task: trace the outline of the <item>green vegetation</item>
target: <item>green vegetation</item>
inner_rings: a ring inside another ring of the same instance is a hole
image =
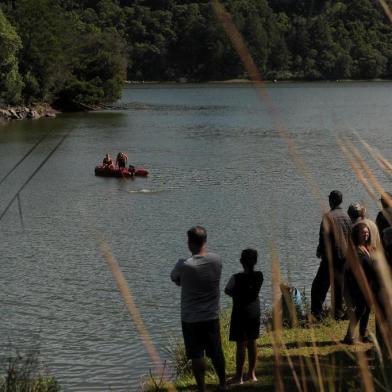
[[[7,20],[0,9],[0,51],[1,55],[0,62],[0,100],[3,100],[12,104],[18,102],[21,98],[22,81],[18,69],[18,64],[16,55],[21,46],[21,40],[15,30]]]
[[[124,79],[137,81],[150,80],[159,81],[185,79],[191,81],[221,80],[248,77],[229,39],[217,19],[210,0],[0,0],[0,48],[2,55],[0,62],[0,99],[5,103],[33,103],[37,102],[56,103],[61,107],[78,103],[91,104],[114,100],[119,97]],[[311,80],[392,78],[392,25],[378,2],[369,0],[221,0],[244,39],[264,79],[302,79]]]
[[[373,345],[360,343],[351,346],[340,344],[347,330],[347,322],[336,322],[331,319],[327,319],[322,324],[310,325],[306,328],[283,328],[280,335],[282,344],[274,344],[278,336],[271,332],[264,332],[258,340],[258,360],[256,373],[258,378],[258,383],[246,382],[239,386],[231,386],[229,390],[243,391],[252,390],[275,391],[279,376],[286,391],[311,390],[338,391],[357,391],[363,389],[364,378],[375,385],[377,390],[390,390],[392,379],[390,364],[380,365],[378,354]],[[191,372],[190,363],[186,361],[183,345],[179,342],[173,346],[172,352],[174,361],[177,366],[177,378],[174,385],[177,390],[196,390],[195,382]],[[235,343],[228,341],[229,320],[227,313],[223,316],[222,325],[222,335],[228,375],[233,375],[235,371]],[[207,371],[206,378],[210,391],[214,390],[217,380],[211,365]],[[367,361],[366,367],[370,372],[368,376],[363,374],[360,365],[361,360]],[[371,331],[374,331],[374,317],[372,317],[369,326]],[[296,385],[295,376],[300,384],[300,389]],[[147,390],[158,390],[152,385]],[[169,390],[161,385],[161,391]]]
[[[49,376],[42,374],[39,370],[39,364],[38,355],[35,351],[23,356],[17,353],[17,355],[8,359],[5,371],[5,376],[0,377],[0,392],[56,392],[60,391],[60,387],[54,377]]]

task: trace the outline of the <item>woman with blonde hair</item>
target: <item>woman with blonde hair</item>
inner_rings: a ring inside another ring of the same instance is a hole
[[[367,328],[373,294],[378,291],[378,281],[376,267],[377,250],[377,245],[379,238],[369,226],[369,221],[366,219],[355,224],[352,229],[350,249],[347,259],[348,265],[348,269],[346,273],[348,290],[351,300],[352,309],[350,311],[350,320],[347,332],[345,337],[342,343],[349,344],[354,344],[354,330],[359,322],[359,339],[363,342],[371,342],[371,338],[367,333]],[[372,234],[376,237],[372,239]]]
[[[371,242],[370,246],[371,252],[376,252],[381,250],[381,241],[379,231],[377,225],[371,220],[366,217],[366,207],[357,202],[351,204],[348,208],[347,212],[353,224],[353,228],[357,224],[361,222],[365,223],[368,227],[370,231],[370,238]]]

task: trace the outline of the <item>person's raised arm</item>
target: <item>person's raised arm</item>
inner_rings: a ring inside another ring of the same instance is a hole
[[[316,253],[316,255],[319,259],[320,258],[324,255],[325,255],[325,238],[324,238],[326,234],[325,226],[326,224],[325,216],[323,216],[320,226],[319,235],[319,241]]]
[[[171,279],[176,285],[181,286],[180,277],[181,270],[186,260],[187,259],[179,259],[176,264],[171,273]]]

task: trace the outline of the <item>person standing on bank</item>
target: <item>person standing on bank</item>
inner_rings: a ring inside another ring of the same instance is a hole
[[[232,384],[243,384],[243,368],[245,360],[246,348],[248,349],[248,371],[246,380],[257,381],[255,372],[257,355],[257,349],[256,340],[259,336],[260,328],[260,306],[259,293],[263,280],[263,274],[259,271],[254,271],[254,267],[257,262],[258,255],[256,250],[252,249],[244,249],[241,254],[240,262],[245,271],[232,275],[225,289],[225,293],[233,298],[233,306],[231,318],[229,341],[236,341],[236,373],[234,377],[231,381]]]
[[[348,289],[351,294],[353,308],[350,315],[350,320],[346,335],[342,342],[346,344],[354,344],[354,330],[359,322],[359,337],[360,341],[367,343],[373,342],[367,332],[367,328],[370,312],[370,305],[367,301],[364,292],[366,292],[366,285],[377,299],[380,291],[379,281],[376,270],[376,261],[377,251],[372,249],[371,244],[371,232],[365,221],[361,221],[353,226],[351,237],[353,249],[348,255],[349,267],[347,270],[347,277]],[[380,307],[380,312],[384,308]],[[383,317],[385,317],[385,312],[383,312]]]
[[[376,223],[366,217],[366,208],[359,203],[351,203],[348,209],[347,213],[350,218],[352,222],[353,227],[356,223],[362,222],[366,224],[370,231],[371,242],[369,245],[371,252],[375,252],[380,250],[381,241],[378,227],[377,227]]]
[[[386,244],[384,238],[384,231],[390,227],[392,227],[392,196],[389,192],[385,192],[381,194],[380,202],[381,200],[382,210],[378,214],[375,222],[379,230],[379,232],[383,246],[386,247]]]
[[[222,267],[221,259],[218,255],[208,252],[206,247],[207,235],[206,229],[200,226],[196,226],[187,231],[188,241],[188,247],[192,255],[189,259],[180,259],[175,266],[171,273],[171,278],[181,289],[181,312],[182,328],[187,358],[192,360],[192,369],[199,391],[205,391],[205,365],[204,354],[211,358],[212,363],[218,376],[220,388],[224,389],[226,384],[225,377],[225,362],[221,342],[219,316],[220,282]]]
[[[342,194],[339,190],[335,190],[330,193],[329,198],[330,211],[324,214],[320,227],[319,236],[319,242],[316,254],[321,260],[319,268],[312,284],[311,293],[311,314],[318,320],[322,320],[322,307],[331,283],[333,287],[332,297],[334,300],[332,304],[333,313],[334,318],[338,320],[344,318],[343,305],[343,294],[345,261],[349,237],[352,223],[348,215],[342,210],[341,205],[343,199]]]

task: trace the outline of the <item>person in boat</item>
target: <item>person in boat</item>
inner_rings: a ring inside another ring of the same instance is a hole
[[[108,154],[106,154],[103,160],[103,165],[105,165],[109,166],[113,164],[111,156]]]
[[[127,164],[128,157],[125,153],[119,152],[116,159],[116,165],[121,169],[126,167],[126,162]]]
[[[128,170],[129,172],[132,176],[135,175],[136,170],[135,166],[131,165],[129,165]]]

